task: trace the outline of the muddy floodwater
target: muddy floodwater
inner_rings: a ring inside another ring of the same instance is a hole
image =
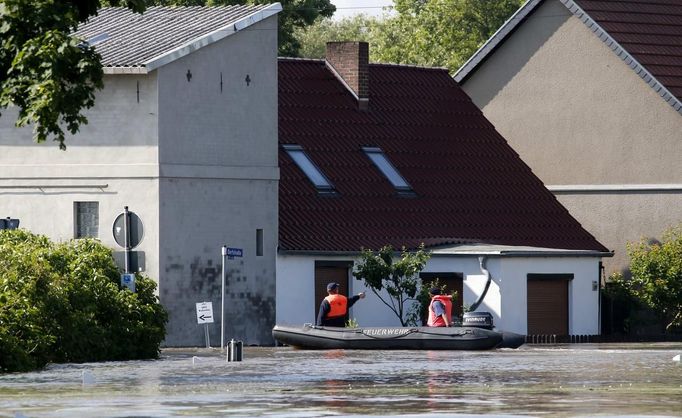
[[[42,372],[0,375],[0,417],[129,417],[276,416],[299,417],[337,416],[393,416],[404,415],[426,417],[461,415],[578,416],[682,416],[682,365],[673,358],[682,353],[682,344],[655,343],[651,344],[583,344],[550,346],[526,345],[518,349],[503,349],[488,351],[307,351],[281,347],[273,348],[245,347],[242,362],[227,362],[220,349],[164,350],[160,360],[59,365],[52,365]]]

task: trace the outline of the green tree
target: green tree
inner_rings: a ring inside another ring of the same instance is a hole
[[[624,279],[622,275],[612,275],[612,280],[623,283],[630,293],[646,306],[659,313],[666,324],[666,331],[682,326],[682,224],[666,231],[663,236],[661,243],[650,243],[643,241],[636,243],[629,243],[627,249],[631,260],[630,269],[632,275],[629,280]]]
[[[330,18],[318,18],[314,24],[303,28],[297,28],[293,35],[300,41],[301,47],[298,54],[302,57],[320,59],[325,58],[326,42],[335,41],[361,41],[370,43],[370,60],[374,61],[375,48],[373,48],[382,26],[382,21],[376,18],[360,14],[339,20],[334,20]]]
[[[419,275],[431,255],[421,245],[416,252],[409,252],[403,248],[399,259],[395,260],[395,252],[391,246],[385,246],[375,253],[371,250],[363,250],[360,257],[360,261],[355,267],[353,274],[356,279],[363,280],[366,286],[389,308],[395,313],[403,326],[408,326],[408,318],[406,318],[406,303],[414,300],[419,284]],[[382,295],[381,290],[385,290],[388,297]]]
[[[518,8],[524,0],[394,0],[396,15],[383,20],[381,30],[372,47],[376,50],[373,56],[379,61],[420,65],[445,67],[454,73]]]
[[[294,57],[299,56],[299,51],[302,45],[295,35],[296,30],[313,24],[318,17],[331,17],[337,8],[328,0],[280,0],[283,10],[279,13],[278,48],[280,56],[289,56]],[[248,4],[269,4],[274,1],[268,0],[147,0],[149,5],[193,6],[200,5],[212,6],[225,5]]]
[[[33,125],[33,139],[40,143],[51,137],[58,141],[60,149],[65,149],[65,135],[63,127],[73,134],[88,121],[81,111],[94,105],[94,92],[103,86],[102,79],[103,75],[100,57],[92,47],[70,35],[78,25],[97,13],[100,4],[100,0],[72,0],[68,1],[44,0],[0,0],[0,111],[14,105],[18,112],[15,125],[19,127]],[[144,12],[146,0],[109,0],[114,5],[122,4],[136,12]]]
[[[94,239],[81,239],[55,244],[43,236],[32,234],[23,230],[0,230],[0,372],[25,371],[40,368],[51,362],[76,362],[154,358],[158,356],[160,343],[165,337],[166,313],[155,294],[156,283],[145,276],[136,276],[136,293],[119,287],[119,274],[113,260],[111,250]]]

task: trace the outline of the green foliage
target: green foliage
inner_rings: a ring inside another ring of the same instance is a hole
[[[103,87],[102,79],[103,74],[99,55],[88,45],[69,35],[80,23],[95,14],[100,4],[100,0],[66,1],[44,0],[0,0],[0,90],[0,109],[16,106],[18,113],[15,125],[19,127],[33,124],[33,137],[36,142],[42,142],[51,137],[58,141],[60,149],[66,149],[64,127],[72,134],[78,132],[80,125],[88,122],[80,110],[94,106],[94,91]],[[111,4],[123,3],[135,12],[143,12],[146,0],[128,0],[124,2],[111,0]]]
[[[346,321],[345,326],[347,328],[358,328],[359,326],[359,325],[358,321],[354,318],[350,318]]]
[[[353,274],[355,278],[364,282],[380,300],[394,312],[403,326],[407,325],[405,305],[408,301],[414,300],[420,279],[419,274],[430,257],[430,253],[425,250],[422,244],[416,252],[409,252],[403,247],[399,260],[395,260],[394,249],[390,246],[385,246],[377,252],[370,250],[363,250],[360,256],[361,260],[355,267]],[[386,300],[382,294],[384,289],[388,296]]]
[[[359,17],[336,22],[328,19],[320,20],[310,27],[298,32],[296,36],[300,39],[303,45],[301,51],[303,56],[314,58],[322,58],[325,42],[333,40],[362,40],[370,43],[370,57],[371,61],[410,64],[428,66],[445,67],[454,73],[519,7],[524,0],[394,0],[395,14],[379,19]]]
[[[376,41],[377,55],[380,61],[445,67],[454,72],[516,11],[523,1],[516,0],[395,0],[397,16],[386,21],[382,32],[384,35]]]
[[[283,9],[278,16],[279,25],[278,32],[278,48],[280,56],[298,56],[301,44],[295,34],[296,30],[312,25],[319,17],[331,17],[337,8],[328,0],[280,0]],[[270,4],[274,2],[270,0],[150,0],[146,2],[150,5],[185,6],[194,6],[201,5],[212,6],[246,4]]]
[[[154,358],[158,356],[159,346],[165,335],[166,313],[155,294],[156,284],[151,279],[137,275],[136,280],[136,294],[119,287],[119,273],[113,261],[111,251],[95,240],[85,239],[54,244],[45,237],[31,234],[23,230],[0,230],[0,372],[25,371],[42,367],[50,362],[76,362]]]
[[[413,304],[408,312],[407,321],[408,324],[420,326],[425,324],[428,317],[428,311],[431,301],[431,296],[429,292],[430,288],[439,288],[443,295],[451,294],[453,306],[455,306],[458,296],[457,291],[448,292],[446,283],[441,284],[439,279],[437,277],[434,281],[423,282],[415,298],[417,303]]]
[[[627,247],[631,261],[630,270],[632,275],[631,279],[626,281],[621,277],[615,277],[614,279],[623,283],[623,287],[646,306],[658,312],[666,323],[666,330],[682,326],[682,224],[665,232],[661,243],[649,243],[642,241],[638,243],[629,243]]]
[[[293,35],[300,41],[301,47],[298,54],[302,57],[320,59],[325,58],[326,43],[334,41],[361,41],[370,43],[370,60],[375,62],[375,41],[380,35],[382,25],[382,21],[370,16],[366,16],[361,14],[339,20],[334,20],[330,18],[320,18],[312,25],[302,28],[297,28]]]

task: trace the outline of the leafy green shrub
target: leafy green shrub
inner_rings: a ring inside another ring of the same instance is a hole
[[[656,312],[665,323],[666,331],[679,330],[682,326],[682,224],[666,231],[663,235],[662,242],[651,243],[644,241],[637,243],[628,243],[627,249],[631,261],[630,266],[631,278],[627,279],[621,274],[615,274],[610,278],[617,296],[622,297],[626,296],[631,297],[643,306]]]
[[[83,239],[54,244],[43,236],[35,235],[23,230],[0,230],[0,371],[24,371],[40,368],[51,362],[78,362],[154,358],[158,356],[159,346],[165,335],[166,313],[155,294],[156,284],[150,278],[136,275],[136,294],[119,286],[120,276],[113,260],[111,250],[94,239]]]

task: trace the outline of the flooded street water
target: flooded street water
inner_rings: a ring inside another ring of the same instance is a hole
[[[243,362],[227,362],[219,349],[164,350],[161,360],[60,365],[52,365],[42,372],[0,375],[0,417],[75,417],[270,416],[311,417],[323,416],[472,415],[577,416],[599,415],[622,416],[682,416],[682,366],[672,358],[682,352],[682,344],[655,343],[651,344],[583,344],[550,346],[526,345],[517,350],[505,349],[478,352],[466,351],[309,351],[280,348],[244,347]]]

